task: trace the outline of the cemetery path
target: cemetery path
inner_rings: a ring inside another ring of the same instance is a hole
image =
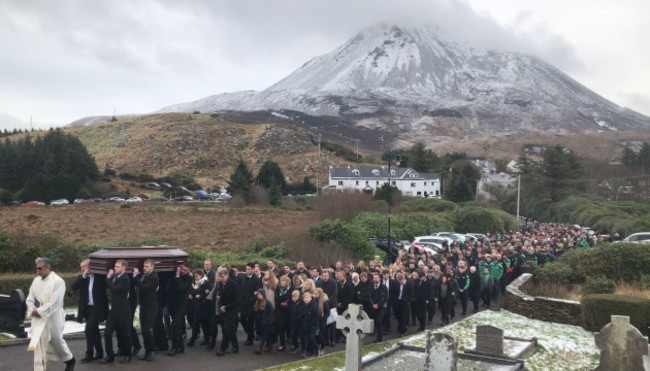
[[[128,364],[124,365],[117,362],[103,366],[97,362],[82,364],[78,362],[75,369],[79,371],[90,370],[106,370],[129,369],[147,371],[157,371],[171,369],[185,370],[204,369],[218,365],[220,369],[226,369],[230,371],[243,371],[254,370],[305,359],[299,354],[292,354],[288,348],[283,352],[276,352],[277,343],[272,352],[259,355],[254,354],[255,346],[243,346],[241,339],[245,339],[246,335],[240,325],[237,334],[240,341],[240,354],[228,354],[223,357],[216,357],[214,351],[208,351],[202,346],[187,348],[185,353],[174,357],[167,356],[165,352],[158,354],[153,362],[147,362],[134,359]],[[27,351],[27,344],[8,346],[0,346],[0,371],[21,371],[33,369],[33,353]],[[67,341],[71,351],[78,360],[83,358],[85,350],[85,339]],[[437,310],[432,325],[426,326],[427,330],[435,330],[440,328],[440,311]],[[341,343],[331,347],[325,346],[326,354],[345,350],[345,344]],[[392,340],[397,337],[396,331],[397,323],[393,317],[392,326],[392,332],[388,335],[384,335],[384,341]],[[460,303],[456,307],[457,316],[451,320],[452,323],[467,317],[460,315]],[[54,362],[49,364],[53,370],[62,369],[66,366],[62,363]],[[363,345],[370,344],[375,339],[374,335],[368,335],[363,340]],[[499,297],[498,301],[492,305],[492,309],[500,308],[503,302],[503,297]],[[407,336],[414,335],[418,328],[409,326]],[[217,338],[219,345],[221,337]],[[116,356],[116,361],[120,360]]]

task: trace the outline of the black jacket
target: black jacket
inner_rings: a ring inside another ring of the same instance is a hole
[[[402,290],[402,302],[404,302],[411,303],[414,299],[414,290],[413,283],[407,280],[404,285],[404,287]],[[402,285],[396,284],[397,288],[396,286],[395,302],[399,302],[399,298],[400,286]]]
[[[321,282],[324,293],[328,295],[328,301],[330,305],[330,307],[336,307],[337,301],[338,286],[336,281],[330,277],[326,283],[323,279],[319,279],[319,282]]]
[[[228,280],[221,284],[221,287],[219,291],[220,295],[219,306],[225,306],[225,313],[221,313],[229,317],[237,315],[241,297],[239,284],[236,280],[229,276]]]
[[[134,285],[139,288],[138,302],[140,305],[142,310],[153,309],[158,307],[158,301],[157,294],[159,283],[159,278],[157,272],[153,272],[148,275],[146,275],[143,273],[134,278],[133,281]]]
[[[431,299],[431,293],[432,291],[430,286],[430,282],[426,280],[418,280],[414,282],[414,300],[427,301]]]
[[[378,305],[379,308],[386,307],[388,300],[388,290],[385,285],[380,283],[375,290],[374,284],[370,284],[372,289],[370,298],[371,302],[371,305]]]
[[[338,287],[338,293],[337,297],[339,314],[343,313],[348,308],[349,304],[355,302],[355,288],[350,282],[346,281],[342,286],[340,283],[337,283]]]
[[[397,302],[399,293],[399,285],[397,281],[391,278],[389,279],[389,283],[388,294],[389,302],[391,305]],[[385,281],[382,281],[382,285],[385,285]]]
[[[108,299],[106,291],[106,280],[104,275],[94,274],[92,291],[93,295],[93,300],[95,312],[100,322],[106,319],[108,311]],[[79,300],[77,318],[77,320],[80,324],[83,320],[89,298],[88,292],[88,288],[90,281],[90,277],[83,278],[83,275],[79,275],[76,281],[72,285],[72,290],[79,290]]]
[[[241,287],[241,291],[240,312],[245,314],[252,315],[254,310],[254,305],[256,300],[256,296],[254,294],[258,289],[262,288],[262,281],[254,274],[250,276],[252,277],[244,276],[243,283]]]
[[[175,314],[177,309],[185,310],[189,301],[189,294],[190,288],[193,282],[193,277],[189,274],[174,277],[169,281],[168,288],[168,308],[171,315]]]
[[[129,316],[131,312],[131,308],[128,297],[130,289],[130,277],[125,273],[118,278],[116,274],[110,278],[106,278],[106,285],[111,292],[111,311]]]

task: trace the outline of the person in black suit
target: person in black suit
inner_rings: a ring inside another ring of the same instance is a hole
[[[204,267],[203,269],[205,276],[209,282],[211,288],[214,287],[215,281],[216,272],[213,268],[212,260],[207,258],[204,262]]]
[[[227,268],[221,268],[217,273],[221,282],[219,290],[219,294],[215,299],[215,311],[218,310],[223,317],[223,332],[221,345],[221,349],[217,352],[217,356],[223,356],[226,352],[229,345],[232,345],[232,350],[228,353],[239,353],[239,348],[237,336],[238,314],[238,309],[240,302],[241,295],[239,285]]]
[[[388,299],[388,291],[385,285],[381,285],[381,277],[380,273],[375,271],[373,274],[373,284],[370,297],[371,311],[370,317],[375,320],[376,342],[381,342],[382,340],[383,330],[382,325],[386,310]]]
[[[168,305],[169,313],[172,319],[172,346],[168,353],[169,356],[174,356],[179,353],[183,353],[185,348],[183,340],[183,335],[185,331],[185,316],[189,301],[189,294],[193,281],[192,275],[190,273],[190,269],[186,263],[181,263],[177,268],[175,277],[168,283]]]
[[[337,304],[337,313],[341,316],[348,308],[349,304],[355,302],[355,289],[351,282],[347,280],[347,276],[345,272],[341,270],[336,272],[336,278],[338,287]],[[335,340],[338,344],[344,336],[341,330],[337,328],[336,333]]]
[[[324,293],[328,296],[328,302],[329,308],[337,308],[337,300],[338,286],[334,278],[335,277],[330,277],[330,273],[328,269],[323,269],[321,275],[321,279],[318,281],[322,283],[322,288]],[[335,322],[325,325],[324,333],[322,334],[325,345],[329,345],[333,347],[335,338],[336,326]],[[329,315],[329,311],[323,315],[326,319]]]
[[[407,280],[405,276],[399,273],[396,277],[395,304],[395,312],[398,322],[398,335],[401,337],[406,334],[410,310],[410,306],[413,300],[414,296],[413,284]]]
[[[157,293],[159,285],[159,278],[156,272],[154,272],[155,264],[153,260],[147,258],[143,265],[143,272],[139,272],[138,268],[133,269],[134,282],[135,286],[139,288],[140,324],[145,350],[145,354],[138,359],[149,361],[153,361],[155,354],[155,350],[153,336],[153,327],[154,321],[158,313],[158,300]]]
[[[414,308],[413,310],[417,319],[419,323],[419,331],[424,331],[426,325],[427,303],[430,300],[434,300],[431,298],[432,292],[430,286],[430,282],[426,278],[426,277],[423,271],[417,271],[418,278],[416,281],[414,278],[414,299],[413,304]]]
[[[85,259],[80,264],[82,272],[72,286],[72,290],[79,290],[80,297],[78,307],[77,321],[81,323],[86,319],[86,325],[84,330],[86,337],[86,352],[85,357],[80,361],[84,363],[104,358],[104,354],[99,326],[99,323],[106,319],[108,311],[108,300],[106,290],[106,282],[104,276],[90,273],[89,268],[90,259]],[[93,357],[93,351],[96,353]]]
[[[391,313],[396,301],[396,289],[398,284],[394,279],[390,277],[390,272],[389,268],[384,267],[381,272],[382,274],[381,284],[386,286],[388,294],[388,302],[383,322],[383,329],[385,334],[390,333],[391,329]]]
[[[106,356],[101,362],[104,363],[113,363],[115,355],[113,349],[113,344],[112,340],[113,332],[117,331],[118,344],[131,344],[130,326],[132,322],[131,315],[131,308],[128,297],[129,296],[130,280],[127,274],[125,273],[128,266],[126,260],[118,259],[115,263],[114,268],[108,271],[106,281],[106,285],[111,292],[111,309],[108,316],[104,333],[105,340]],[[131,347],[125,346],[123,350],[123,357],[119,363],[126,363],[131,361]]]
[[[240,320],[244,329],[247,334],[247,339],[244,345],[248,346],[253,345],[255,331],[254,333],[255,320],[254,305],[256,300],[255,293],[258,289],[262,288],[262,281],[254,274],[255,264],[253,263],[248,263],[246,267],[246,273],[242,280],[241,288],[240,292],[241,296],[240,307]]]

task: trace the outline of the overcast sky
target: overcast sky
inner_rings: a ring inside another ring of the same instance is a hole
[[[27,0],[0,0],[0,129],[22,123],[29,126],[31,116],[36,129],[63,125],[86,116],[152,112],[164,106],[199,99],[213,94],[243,90],[262,90],[287,75],[313,57],[327,53],[364,29],[377,24],[419,25],[425,23],[435,26],[441,35],[461,44],[482,49],[528,53],[546,60],[594,91],[617,104],[650,115],[650,21],[650,1],[646,0],[428,0],[391,1],[385,0],[253,0],[186,1],[180,0],[96,1],[74,0],[41,1]]]

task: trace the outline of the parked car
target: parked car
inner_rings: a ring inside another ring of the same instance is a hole
[[[216,199],[219,201],[227,201],[233,198],[232,197],[230,194],[226,193],[219,193]]]
[[[130,203],[141,202],[143,201],[142,198],[138,197],[132,197],[128,199],[124,202]]]
[[[165,182],[163,182],[159,184],[164,188],[166,188],[170,189],[174,187],[170,184]]]
[[[190,196],[179,196],[173,199],[176,201],[191,201],[194,199]]]
[[[198,200],[213,200],[213,196],[202,190],[197,190],[195,193],[195,199]]]
[[[633,234],[632,234],[622,240],[616,242],[627,243],[650,243],[650,232],[638,232]]]
[[[101,203],[105,201],[101,198],[95,198],[92,200],[96,203]]]
[[[445,241],[448,246],[453,242],[453,240],[447,237],[439,236],[435,236],[431,235],[433,236],[423,236],[415,237],[413,243],[433,243],[437,244],[441,246]]]
[[[58,199],[50,202],[50,205],[53,206],[64,206],[69,204],[69,201],[66,199]]]
[[[466,239],[472,237],[470,238],[474,238],[476,240],[482,240],[482,239],[487,237],[486,235],[479,233],[468,233],[464,236],[466,236]]]
[[[169,201],[169,199],[163,196],[157,195],[159,196],[155,196],[149,199],[149,201],[164,202]]]
[[[432,236],[436,236],[447,237],[454,241],[458,240],[459,242],[464,244],[465,242],[465,235],[453,232],[436,232],[438,233],[433,233]]]
[[[150,188],[159,189],[163,187],[158,183],[156,182],[149,182],[145,185]]]
[[[439,255],[442,251],[442,247],[440,245],[433,243],[413,243],[408,246],[409,247],[405,246],[405,250],[409,251],[411,247],[415,247],[417,251],[419,251],[423,250],[428,253],[432,255],[430,256],[435,256]]]
[[[125,199],[115,196],[113,197],[108,198],[103,202],[124,202],[125,200]]]
[[[74,199],[73,204],[80,204],[85,202],[88,201],[82,198],[76,198],[78,199]]]
[[[23,206],[28,207],[39,206],[43,206],[44,204],[44,203],[37,201],[29,201],[24,203],[20,205]]]

